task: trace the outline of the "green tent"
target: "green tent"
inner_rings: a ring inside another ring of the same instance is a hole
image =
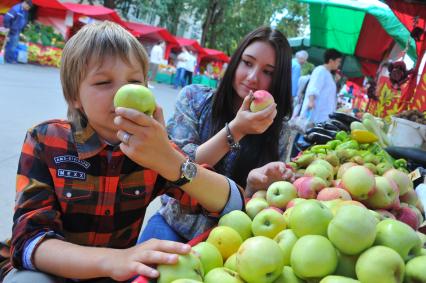
[[[290,44],[296,46],[300,41],[299,49],[303,49],[307,45],[311,46],[307,50],[310,55],[310,61],[317,65],[323,63],[322,58],[325,49],[330,48],[334,48],[346,55],[344,61],[342,68],[343,73],[349,77],[374,76],[380,63],[385,57],[396,42],[403,50],[409,38],[409,46],[407,54],[415,61],[416,59],[415,43],[406,27],[402,24],[387,5],[377,0],[298,0],[309,4],[310,26],[311,32],[309,40],[303,39],[298,39],[290,40]]]

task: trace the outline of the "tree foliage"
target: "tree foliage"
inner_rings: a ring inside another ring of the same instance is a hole
[[[206,47],[218,49],[230,54],[235,50],[242,37],[250,31],[262,25],[276,25],[276,27],[289,37],[301,36],[304,28],[307,24],[308,5],[300,3],[296,0],[289,0],[285,1],[279,0],[178,0],[98,0],[108,7],[118,9],[122,15],[127,15],[128,11],[133,11],[134,15],[139,18],[143,18],[149,24],[155,24],[158,17],[159,19],[159,25],[166,28],[173,34],[177,34],[178,27],[185,29],[185,19],[189,18],[193,18],[195,22],[199,21],[202,25],[201,45]]]

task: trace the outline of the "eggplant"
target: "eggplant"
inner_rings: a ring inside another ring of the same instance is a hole
[[[317,144],[325,144],[329,141],[333,140],[334,138],[328,135],[319,133],[317,132],[313,132],[307,135],[307,140],[310,142]]]
[[[328,115],[332,119],[338,120],[345,124],[346,125],[350,126],[351,123],[355,121],[361,122],[359,119],[353,116],[343,113],[338,112],[334,112]]]
[[[306,134],[309,135],[311,133],[316,132],[322,134],[324,134],[330,136],[334,138],[336,136],[337,132],[337,131],[328,130],[324,128],[318,127],[313,127],[306,131]]]
[[[324,128],[328,130],[336,131],[340,131],[340,128],[339,128],[335,125],[330,122],[328,122],[328,121],[324,123]]]
[[[389,146],[384,149],[395,159],[402,158],[409,160],[410,160],[423,166],[426,166],[426,151],[418,148],[410,147]]]
[[[338,120],[333,119],[329,120],[330,122],[341,130],[346,131],[350,131],[350,126],[348,126],[340,121]]]

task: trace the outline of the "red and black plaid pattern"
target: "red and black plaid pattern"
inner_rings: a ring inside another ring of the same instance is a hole
[[[22,268],[22,255],[25,242],[32,237],[42,231],[53,231],[70,242],[81,245],[117,248],[125,248],[133,246],[136,242],[148,204],[157,196],[166,193],[180,200],[184,206],[190,207],[195,212],[202,211],[196,201],[176,187],[172,187],[154,171],[142,167],[125,156],[118,147],[109,145],[99,138],[89,125],[75,126],[66,121],[52,120],[41,124],[29,130],[26,136],[21,154],[17,176],[17,192],[12,241],[12,258],[14,267]]]

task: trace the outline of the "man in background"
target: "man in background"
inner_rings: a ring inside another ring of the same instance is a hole
[[[301,113],[304,117],[308,117],[314,123],[319,123],[329,119],[328,115],[336,110],[337,96],[337,88],[335,79],[333,75],[339,68],[342,62],[343,55],[335,49],[326,49],[324,56],[324,64],[316,67],[311,76],[307,87]]]
[[[184,82],[186,70],[185,68],[186,64],[190,55],[188,51],[185,47],[182,47],[182,52],[177,56],[176,71],[174,84],[174,88],[177,89],[180,85],[180,87],[184,87],[185,85],[185,80]]]
[[[192,84],[192,80],[193,74],[195,70],[197,63],[197,55],[195,52],[191,51],[189,51],[189,54],[185,63],[185,75],[184,80],[187,86]]]
[[[165,41],[161,41],[152,47],[150,54],[150,62],[149,66],[150,70],[150,74],[149,78],[148,85],[151,89],[153,86],[149,84],[150,81],[155,81],[156,76],[159,68],[159,66],[163,61],[164,57]]]
[[[29,11],[32,6],[32,0],[25,0],[15,5],[5,14],[4,19],[4,25],[8,32],[6,40],[7,40],[5,48],[5,61],[8,63],[16,63],[15,51],[18,45],[19,41],[19,36],[22,31],[26,26],[28,22],[28,17]]]
[[[292,78],[292,95],[294,101],[297,95],[298,85],[299,79],[301,75],[302,65],[306,63],[307,60],[309,55],[308,54],[305,50],[300,50],[302,51],[298,51],[295,55],[295,58],[292,59],[292,70],[291,74]]]

